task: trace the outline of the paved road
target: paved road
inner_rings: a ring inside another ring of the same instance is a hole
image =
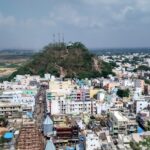
[[[41,87],[37,95],[35,105],[34,118],[36,122],[36,124],[40,132],[41,131],[42,133],[42,126],[44,119],[46,115],[45,113],[46,107],[46,88]],[[43,136],[42,140],[44,144],[44,148],[46,144],[46,140],[44,136]]]
[[[35,108],[34,117],[36,121],[37,127],[38,125],[39,130],[42,130],[42,126],[44,119],[45,115],[44,110],[45,112],[46,98],[46,92],[45,88],[41,87],[37,95],[36,99]]]

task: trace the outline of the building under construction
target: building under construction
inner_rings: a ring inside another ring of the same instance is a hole
[[[20,132],[17,142],[17,150],[43,150],[44,148],[44,144],[41,133],[39,131],[36,127],[35,124],[26,124],[25,126],[24,124]]]

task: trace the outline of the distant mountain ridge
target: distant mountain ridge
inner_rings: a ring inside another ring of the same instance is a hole
[[[39,75],[43,76],[45,73],[49,73],[54,75],[56,76],[69,77],[74,78],[72,77],[83,78],[91,78],[101,76],[106,76],[109,74],[113,74],[111,65],[98,59],[95,55],[90,53],[87,48],[83,44],[79,42],[76,42],[68,45],[64,44],[66,43],[54,44],[50,44],[43,48],[43,50],[33,56],[31,60],[23,66],[19,68],[16,72],[11,75],[10,78],[11,78],[18,74],[24,74]]]

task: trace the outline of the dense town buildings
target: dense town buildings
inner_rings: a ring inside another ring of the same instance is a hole
[[[53,75],[47,74],[43,77],[31,75],[17,75],[12,82],[5,81],[0,84],[0,117],[4,119],[0,119],[0,132],[1,138],[6,133],[13,134],[3,146],[4,149],[28,149],[29,147],[35,150],[39,149],[52,150],[102,150],[134,150],[134,146],[138,143],[148,139],[150,136],[150,86],[148,81],[150,80],[150,72],[145,70],[135,71],[140,66],[145,64],[149,67],[149,59],[141,55],[141,58],[136,65],[130,60],[139,55],[132,55],[124,56],[126,55],[99,56],[107,62],[116,62],[116,66],[113,69],[117,76],[110,75],[106,78],[101,77],[93,79],[72,79],[68,78],[66,79],[54,77]],[[32,143],[36,143],[33,147]]]

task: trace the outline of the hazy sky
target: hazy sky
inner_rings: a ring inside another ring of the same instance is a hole
[[[0,49],[5,48],[26,48],[39,49],[49,43],[53,41],[53,33],[57,34],[56,35],[56,39],[58,39],[58,33],[64,33],[65,41],[80,41],[84,43],[88,47],[150,47],[150,0],[0,0]]]

